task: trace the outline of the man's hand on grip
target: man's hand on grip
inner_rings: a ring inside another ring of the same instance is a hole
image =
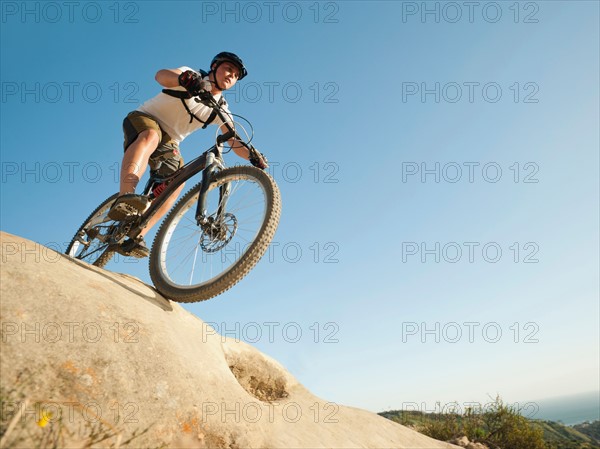
[[[253,148],[250,152],[249,160],[252,165],[263,170],[264,170],[269,167],[268,166],[268,161],[266,157],[257,150]]]
[[[201,90],[202,76],[198,73],[192,70],[188,70],[181,73],[178,78],[179,85],[185,88],[189,93],[193,94],[197,94]]]

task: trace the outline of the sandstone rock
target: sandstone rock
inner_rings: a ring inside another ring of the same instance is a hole
[[[481,443],[476,443],[470,442],[466,447],[466,449],[488,449],[488,447]]]
[[[450,441],[452,443],[465,448],[470,444],[469,439],[465,436],[463,436],[459,438],[456,438]]]
[[[449,441],[451,443],[467,449],[488,449],[487,446],[486,446],[481,443],[470,442],[467,436],[461,436],[463,437],[453,439]]]
[[[93,447],[135,447],[270,448],[458,448],[453,445],[435,440],[370,412],[331,403],[314,396],[278,363],[247,344],[224,338],[179,305],[163,298],[151,287],[132,277],[109,272],[68,258],[27,240],[0,232],[2,356],[0,367],[5,432],[3,444],[9,447],[32,447],[32,440],[58,438],[62,447],[83,447],[92,435],[98,440],[106,433],[106,438]]]

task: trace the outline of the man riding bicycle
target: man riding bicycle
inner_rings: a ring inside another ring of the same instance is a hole
[[[161,93],[142,104],[138,109],[128,114],[123,123],[125,153],[122,162],[120,180],[120,194],[108,213],[108,217],[114,220],[120,220],[132,213],[143,213],[150,204],[150,199],[146,196],[134,194],[136,187],[149,164],[152,171],[163,177],[169,176],[183,166],[183,160],[179,151],[179,143],[194,131],[212,124],[219,125],[224,133],[228,130],[211,108],[196,100],[195,95],[210,81],[210,92],[218,103],[231,125],[233,121],[226,102],[223,97],[223,91],[231,88],[248,74],[241,58],[231,52],[221,52],[212,59],[209,73],[199,73],[185,66],[174,69],[163,69],[156,72],[155,80],[165,88]],[[148,257],[149,251],[143,236],[170,210],[185,185],[181,185],[174,193],[158,210],[136,239],[129,239],[120,247],[124,255],[139,257]],[[236,154],[262,169],[267,167],[266,160],[250,158],[247,148],[232,138],[228,143]]]

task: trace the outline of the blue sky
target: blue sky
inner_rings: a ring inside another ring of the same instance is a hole
[[[332,401],[377,411],[418,403],[431,410],[435,403],[485,401],[499,393],[508,403],[598,390],[599,68],[598,1],[478,2],[472,9],[460,2],[151,2],[85,2],[69,7],[60,2],[2,2],[1,57],[1,229],[62,250],[83,219],[101,201],[118,190],[117,176],[122,154],[122,117],[159,91],[153,75],[160,69],[186,65],[205,69],[215,52],[236,51],[246,62],[250,75],[227,94],[231,110],[248,118],[255,128],[255,145],[268,156],[284,202],[281,223],[269,253],[241,284],[214,300],[184,307],[229,335],[244,339],[278,360],[315,394]],[[146,262],[120,258],[106,267],[150,282]],[[181,146],[187,161],[210,145],[215,129],[191,135]]]

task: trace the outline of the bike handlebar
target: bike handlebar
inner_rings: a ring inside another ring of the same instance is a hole
[[[200,91],[192,93],[196,102],[201,103],[213,109],[222,122],[227,128],[227,132],[217,137],[217,144],[220,144],[232,138],[234,138],[249,149],[251,145],[244,142],[234,129],[225,118],[218,103],[210,92],[206,90],[200,90]]]
[[[211,93],[207,89],[192,93],[196,102],[201,102],[214,110],[227,130],[227,132],[217,136],[216,140],[217,146],[218,146],[233,138],[236,140],[249,151],[249,159],[252,164],[253,165],[262,169],[268,168],[268,160],[250,143],[245,141],[240,137],[232,126],[225,117],[220,106]]]

